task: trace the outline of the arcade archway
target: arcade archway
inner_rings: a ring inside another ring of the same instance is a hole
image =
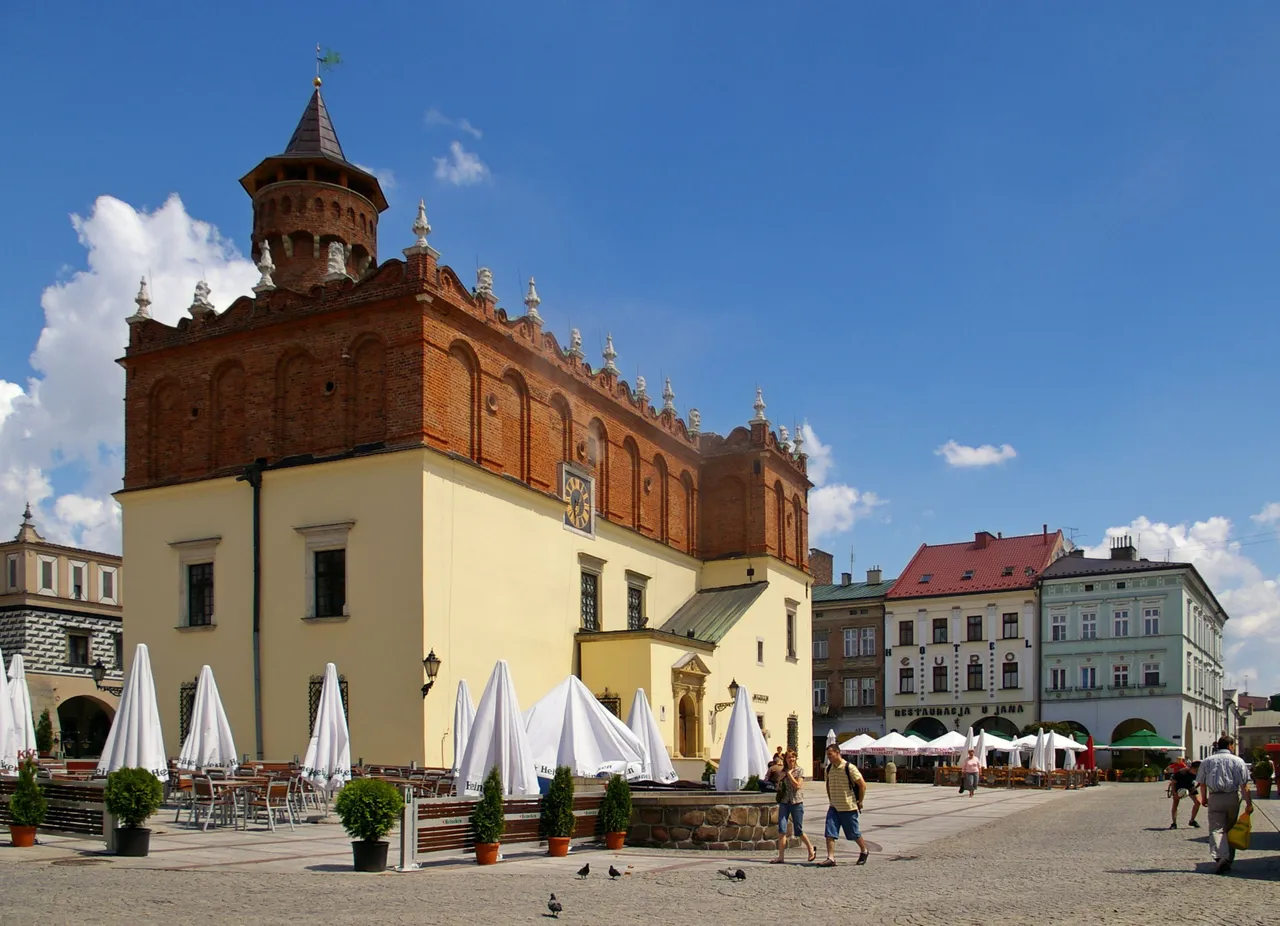
[[[1000,734],[1011,739],[1017,738],[1019,734],[1019,728],[1004,716],[990,715],[973,724],[975,734],[985,731]]]
[[[916,733],[928,740],[933,740],[947,732],[946,726],[935,717],[919,717],[912,721],[905,729],[904,734]]]
[[[110,705],[91,696],[76,696],[65,700],[59,704],[57,711],[61,735],[61,749],[68,758],[95,758],[100,756],[108,735],[115,712]]]

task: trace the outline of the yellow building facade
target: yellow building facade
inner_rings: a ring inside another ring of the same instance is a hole
[[[645,687],[669,750],[695,778],[720,751],[731,681],[748,687],[770,742],[795,744],[809,707],[810,627],[805,456],[771,431],[758,395],[752,418],[725,437],[702,431],[697,410],[678,417],[666,382],[660,408],[650,404],[645,384],[620,381],[608,347],[600,369],[585,363],[576,331],[566,351],[544,330],[532,282],[519,318],[498,307],[486,269],[470,293],[425,241],[430,229],[421,211],[404,261],[341,263],[346,217],[326,208],[331,186],[367,209],[361,246],[371,247],[380,194],[341,154],[317,90],[300,126],[301,148],[266,161],[243,182],[254,197],[255,251],[265,282],[222,314],[206,312],[197,293],[191,316],[172,328],[150,319],[145,291],[130,325],[127,371],[124,554],[134,576],[126,642],[149,644],[168,752],[180,749],[182,704],[202,664],[212,665],[240,749],[273,760],[305,752],[317,678],[332,661],[345,681],[354,758],[389,764],[450,765],[455,686],[465,678],[477,700],[497,659],[507,659],[524,709],[573,673],[624,719],[636,688]],[[308,195],[288,210],[298,228],[278,238],[282,197],[301,185]],[[423,659],[433,652],[440,672],[426,696]],[[301,255],[313,253],[325,264],[320,285]]]

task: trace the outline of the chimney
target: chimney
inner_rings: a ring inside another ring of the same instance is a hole
[[[833,554],[812,547],[809,551],[809,569],[815,585],[831,585],[833,580]]]
[[[881,567],[877,566],[867,570],[867,584],[878,584],[882,582],[882,572]]]
[[[1048,538],[1048,528],[1047,523],[1043,523],[1043,544],[1047,546],[1049,541]]]
[[[847,586],[851,585],[852,579],[851,573],[847,572],[841,572],[841,586]]]
[[[990,541],[997,538],[992,536],[989,532],[983,531],[975,532],[975,545],[976,549],[981,550],[986,549],[989,545]]]
[[[1003,539],[1003,536],[1002,531],[998,531],[1000,532],[997,532],[997,539]]]
[[[1132,542],[1131,536],[1125,535],[1126,536],[1113,538],[1111,542],[1110,557],[1113,560],[1118,560],[1133,561],[1137,560],[1137,552]]]

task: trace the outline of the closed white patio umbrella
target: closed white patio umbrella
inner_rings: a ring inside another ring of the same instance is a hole
[[[454,714],[454,754],[452,772],[456,779],[467,743],[475,716],[475,707],[472,701],[467,681],[463,679],[458,682]]]
[[[543,778],[551,778],[559,766],[568,766],[574,776],[587,777],[620,774],[629,779],[638,778],[644,765],[643,745],[630,728],[600,702],[577,676],[570,675],[528,710],[524,717],[536,773]]]
[[[345,711],[342,704],[338,675],[335,664],[327,663],[325,671],[315,723],[306,753],[301,773],[319,788],[331,792],[337,791],[351,779],[351,768],[349,731]]]
[[[9,703],[13,724],[13,735],[18,752],[35,752],[36,748],[35,728],[28,685],[25,676],[24,660],[21,653],[17,653],[11,659],[9,675]]]
[[[478,705],[466,747],[455,783],[455,792],[460,795],[477,795],[481,793],[484,780],[492,768],[497,767],[501,776],[505,796],[539,795],[539,786],[528,735],[507,662],[500,659],[495,666]]]
[[[763,778],[767,772],[770,757],[768,746],[755,716],[747,686],[739,685],[727,727],[715,780],[715,790],[720,791],[739,791],[752,774]]]
[[[182,746],[176,765],[184,769],[211,768],[234,768],[239,760],[229,722],[210,666],[204,664],[199,673],[188,735]]]
[[[162,781],[168,781],[168,767],[148,648],[145,644],[138,644],[119,701],[119,706],[106,740],[97,768],[97,775],[104,775],[122,768],[143,768],[149,771]]]
[[[0,774],[11,774],[17,770],[18,751],[14,717],[11,707],[8,679],[5,671],[2,652],[0,652]]]
[[[644,748],[644,764],[640,778],[647,780],[666,783],[677,781],[678,776],[671,762],[655,717],[643,688],[637,688],[628,717],[627,726],[639,740]]]

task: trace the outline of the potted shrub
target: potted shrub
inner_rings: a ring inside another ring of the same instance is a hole
[[[1269,799],[1274,775],[1274,767],[1271,761],[1264,754],[1255,761],[1252,771],[1258,794],[1261,799]]]
[[[37,828],[44,822],[47,811],[47,803],[41,787],[36,780],[36,761],[29,753],[20,763],[19,778],[9,804],[11,844],[15,847],[34,847]]]
[[[389,844],[382,839],[389,833],[402,813],[404,800],[400,792],[389,782],[376,778],[360,778],[347,783],[338,794],[335,804],[335,809],[348,835],[352,837],[353,868],[361,872],[380,872],[386,869]]]
[[[148,857],[151,831],[141,826],[161,807],[164,798],[162,785],[155,775],[143,768],[123,768],[108,774],[104,792],[104,803],[108,812],[120,822],[114,833],[117,855],[128,857]]]
[[[43,758],[51,754],[53,746],[53,728],[49,710],[45,709],[41,714],[35,727],[35,736],[37,751]]]
[[[755,774],[751,774],[741,789],[743,791],[759,792],[762,790],[760,777]]]
[[[599,812],[601,825],[604,832],[607,849],[615,851],[622,849],[631,820],[632,811],[631,794],[628,782],[620,775],[615,774],[609,780]]]
[[[553,857],[566,857],[576,822],[573,810],[574,793],[575,789],[571,769],[567,766],[558,766],[547,793],[541,799],[541,830],[548,840],[548,854]]]
[[[491,769],[484,782],[480,799],[476,804],[471,815],[471,822],[475,830],[476,844],[476,859],[478,864],[485,865],[496,863],[500,846],[500,841],[505,829],[505,821],[503,801],[503,789],[500,772],[496,766]]]

